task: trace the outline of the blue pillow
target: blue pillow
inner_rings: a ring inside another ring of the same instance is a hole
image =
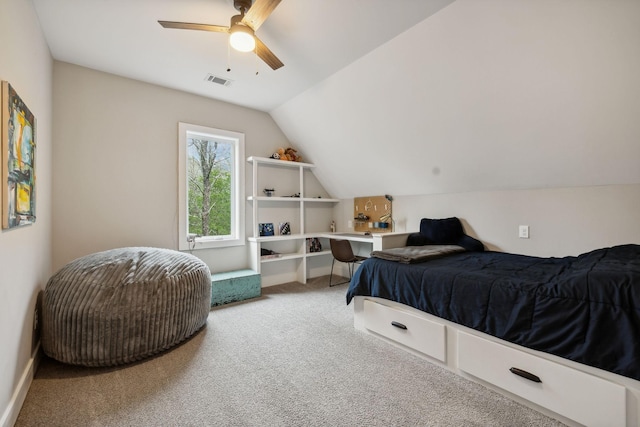
[[[460,221],[457,217],[450,217],[452,218],[436,219],[422,218],[420,225],[420,234],[424,235],[428,240],[434,244],[457,244],[464,235],[463,227]]]

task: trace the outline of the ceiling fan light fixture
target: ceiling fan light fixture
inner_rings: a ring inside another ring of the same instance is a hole
[[[282,0],[233,0],[234,8],[241,13],[231,17],[229,26],[171,21],[157,21],[162,27],[167,28],[193,30],[223,33],[228,36],[227,54],[229,58],[231,48],[243,52],[254,52],[256,57],[260,59],[274,71],[285,65],[276,56],[255,34],[256,30],[260,27]],[[224,0],[229,2],[232,0]]]
[[[230,33],[229,41],[231,46],[235,49],[241,52],[249,52],[255,50],[256,43],[253,30],[249,27],[245,25],[241,24],[234,24],[229,31]]]

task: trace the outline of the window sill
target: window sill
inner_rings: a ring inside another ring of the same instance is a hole
[[[245,246],[245,239],[215,239],[211,238],[207,239],[200,239],[196,238],[195,242],[181,242],[179,246],[179,250],[195,250],[210,249],[230,247],[239,246]]]

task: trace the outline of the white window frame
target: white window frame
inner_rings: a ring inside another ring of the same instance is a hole
[[[245,174],[244,163],[244,134],[236,132],[179,122],[179,155],[178,226],[178,244],[179,250],[191,250],[237,246],[245,245],[245,213],[244,190],[245,186],[244,179]],[[232,180],[231,227],[231,236],[206,236],[189,239],[188,228],[188,190],[187,167],[188,155],[187,133],[196,133],[204,136],[228,140],[233,146],[234,175]]]

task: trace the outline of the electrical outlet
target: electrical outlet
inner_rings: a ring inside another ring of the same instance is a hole
[[[529,237],[529,226],[527,225],[520,225],[519,228],[519,238],[528,239]]]

